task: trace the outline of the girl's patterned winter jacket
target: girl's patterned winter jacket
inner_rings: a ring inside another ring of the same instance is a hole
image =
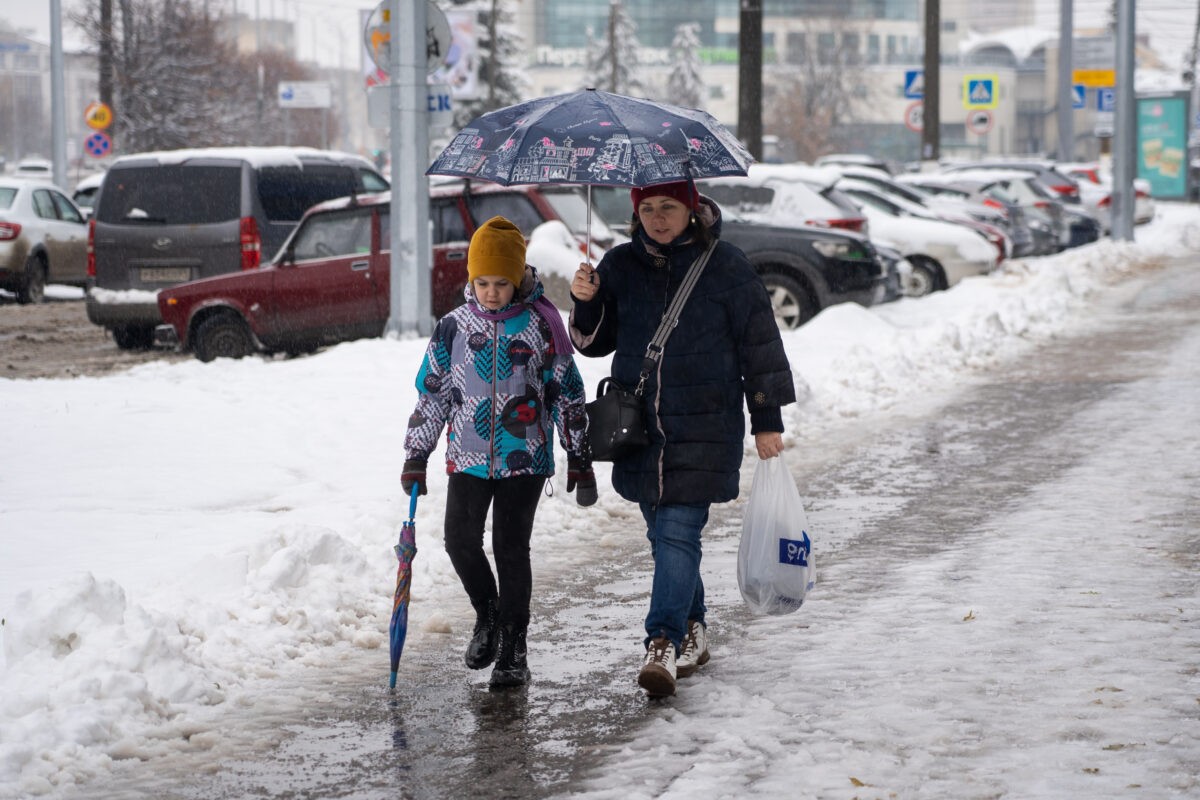
[[[442,318],[434,330],[416,380],[418,402],[408,424],[405,447],[408,458],[426,460],[435,448],[443,427],[447,427],[447,473],[463,473],[482,478],[554,474],[553,429],[557,427],[561,443],[570,456],[580,457],[584,455],[586,422],[583,383],[570,350],[556,352],[551,326],[532,304],[544,291],[534,272],[529,267],[514,303],[494,313],[476,302],[470,284],[465,289],[466,302]]]

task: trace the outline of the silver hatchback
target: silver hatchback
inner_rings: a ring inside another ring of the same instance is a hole
[[[40,303],[44,298],[45,287],[49,283],[83,286],[87,283],[87,230],[84,216],[62,190],[46,181],[37,179],[0,178],[0,289],[16,293],[18,303]]]

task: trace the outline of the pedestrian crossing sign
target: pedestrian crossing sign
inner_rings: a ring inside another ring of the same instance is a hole
[[[1086,107],[1086,87],[1082,84],[1072,84],[1072,109],[1082,109]]]
[[[919,99],[923,98],[924,92],[924,75],[923,70],[907,70],[905,73],[904,96],[909,99]]]
[[[963,95],[964,109],[991,109],[998,107],[998,94],[997,87],[999,78],[995,75],[966,75],[963,79]]]

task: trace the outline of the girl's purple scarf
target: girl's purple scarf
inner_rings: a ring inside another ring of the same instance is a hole
[[[490,311],[473,302],[467,304],[473,313],[482,318],[498,321],[512,318],[524,312],[527,305],[531,307],[544,318],[551,330],[555,350],[558,354],[567,355],[573,354],[573,348],[570,338],[557,307],[542,294],[538,294],[537,298],[531,301],[514,303],[505,309],[497,311]]]

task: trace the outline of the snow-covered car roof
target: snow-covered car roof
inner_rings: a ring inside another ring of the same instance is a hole
[[[150,161],[161,164],[178,164],[193,160],[208,159],[220,159],[244,161],[256,168],[271,166],[303,166],[304,158],[323,158],[345,163],[371,164],[364,157],[340,151],[322,150],[310,147],[269,146],[265,147],[223,147],[152,151],[118,157],[113,163],[113,167],[137,162]]]

